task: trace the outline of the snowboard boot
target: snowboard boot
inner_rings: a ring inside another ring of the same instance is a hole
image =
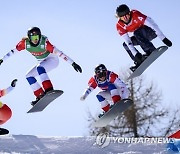
[[[134,59],[135,61],[134,62],[135,66],[130,67],[130,70],[133,72],[137,69],[144,60],[144,58],[141,53],[138,52],[135,56]]]
[[[45,94],[47,94],[49,92],[54,90],[52,86],[51,88],[49,88],[45,90]]]
[[[143,61],[143,57],[141,53],[138,52],[135,56],[135,59],[134,57],[136,64],[136,65],[140,65]]]
[[[31,104],[33,106],[46,94],[42,94],[38,97],[36,97],[36,100],[32,101]]]
[[[148,56],[153,52],[149,50],[147,51],[146,52],[144,56]]]
[[[103,116],[104,116],[104,114],[108,112],[114,105],[112,105],[110,106],[108,111],[107,111],[102,110],[104,111],[97,116],[100,118]]]
[[[37,97],[36,100],[32,101],[31,104],[33,106],[41,99]]]
[[[150,50],[146,51],[145,50],[145,54],[143,54],[143,56],[145,59],[149,56],[151,56],[149,55],[153,52]]]
[[[104,110],[102,114],[101,112],[98,116],[98,118],[101,118],[106,112]]]
[[[111,104],[113,105],[110,105],[110,111],[114,106],[116,104]]]
[[[155,50],[157,49],[153,46],[148,50],[144,51],[146,53],[142,55],[145,57],[146,58]]]

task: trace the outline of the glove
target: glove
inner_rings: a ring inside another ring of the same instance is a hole
[[[16,86],[17,79],[15,79],[11,82],[11,86],[14,87]]]
[[[0,108],[4,105],[2,104],[4,103],[0,102]]]
[[[86,96],[84,95],[80,97],[80,100],[83,101],[86,99]]]
[[[169,39],[165,38],[162,40],[164,44],[165,44],[169,47],[173,46],[172,45],[172,43]]]
[[[74,62],[73,61],[72,65],[77,72],[80,71],[78,72],[82,73],[82,70],[80,66]]]
[[[0,65],[4,62],[2,61],[4,60],[0,59]]]

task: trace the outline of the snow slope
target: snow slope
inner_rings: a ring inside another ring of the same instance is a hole
[[[15,154],[18,153],[25,154],[30,153],[35,154],[42,153],[53,154],[51,153],[57,154],[55,153],[62,154],[102,154],[135,154],[163,154],[167,153],[166,150],[166,144],[161,143],[157,144],[149,144],[135,143],[137,144],[129,143],[118,143],[110,142],[107,146],[103,148],[100,146],[96,144],[96,138],[94,137],[44,137],[28,135],[8,135],[6,136],[0,136],[0,153],[11,153]]]

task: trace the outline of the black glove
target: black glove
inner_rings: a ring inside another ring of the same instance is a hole
[[[78,72],[82,73],[82,70],[80,66],[74,62],[73,61],[72,65],[77,72],[80,71]]]
[[[2,61],[4,60],[0,59],[0,65],[4,62]]]
[[[165,38],[162,40],[164,44],[165,44],[169,47],[173,46],[172,45],[172,43],[169,39]]]
[[[11,86],[14,87],[16,86],[17,79],[15,79],[11,82]]]

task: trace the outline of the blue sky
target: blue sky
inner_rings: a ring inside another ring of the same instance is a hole
[[[13,1],[7,0],[2,2],[0,11],[1,17],[1,23],[0,27],[1,31],[1,48],[0,57],[1,57],[15,47],[15,46],[27,32],[27,29],[32,26],[38,26],[44,35],[48,36],[50,42],[63,51],[77,63],[81,65],[83,70],[82,74],[76,72],[70,65],[60,58],[60,64],[56,69],[49,73],[49,77],[51,78],[55,88],[63,90],[64,94],[55,101],[41,113],[29,114],[25,113],[31,108],[30,102],[35,99],[25,77],[26,72],[36,64],[36,59],[24,50],[4,63],[0,68],[0,88],[6,88],[14,78],[18,78],[17,87],[13,92],[1,99],[1,101],[8,104],[11,108],[13,112],[13,117],[5,124],[2,127],[8,128],[12,134],[24,134],[56,136],[74,136],[87,135],[87,111],[89,110],[93,113],[100,111],[100,106],[95,96],[97,89],[87,98],[85,102],[80,102],[80,97],[87,86],[87,82],[93,74],[94,67],[99,63],[105,63],[107,68],[115,72],[119,73],[120,69],[127,68],[133,63],[122,46],[123,40],[117,32],[115,27],[117,20],[114,15],[117,6],[125,2],[131,8],[140,10],[143,13],[153,18],[165,35],[173,42],[173,46],[154,63],[144,74],[147,82],[153,81],[163,93],[163,104],[167,107],[172,107],[177,108],[179,105],[178,99],[180,83],[179,84],[180,71],[178,62],[180,57],[179,46],[179,38],[180,30],[178,27],[180,20],[178,16],[180,13],[179,4],[179,0],[168,1],[158,0],[150,0],[152,1],[143,0],[139,1],[135,0],[85,0],[68,0],[41,1],[33,0],[29,1],[15,0]],[[157,47],[163,44],[159,38],[153,41]]]

